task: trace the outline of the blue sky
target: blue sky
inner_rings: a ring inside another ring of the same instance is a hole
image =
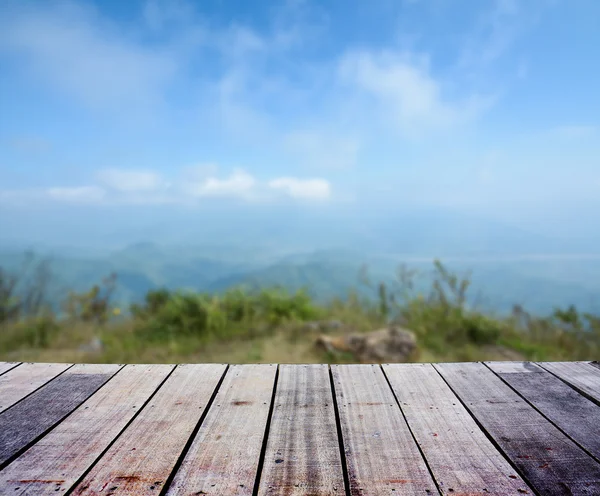
[[[106,223],[117,217],[131,220],[131,212],[205,211],[226,204],[245,212],[260,205],[272,205],[274,216],[282,205],[311,209],[385,209],[387,213],[414,208],[450,209],[468,212],[541,231],[581,232],[600,227],[595,212],[600,212],[600,64],[598,59],[600,4],[597,0],[341,0],[262,2],[212,0],[36,2],[4,0],[0,12],[0,219],[30,219],[34,213],[52,222],[69,222],[64,211],[91,212]]]

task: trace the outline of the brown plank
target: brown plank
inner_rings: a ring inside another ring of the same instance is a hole
[[[0,472],[0,488],[12,495],[28,495],[61,494],[69,490],[127,425],[173,369],[173,365],[126,365],[104,386],[54,429]]]
[[[484,494],[506,495],[511,494],[531,494],[531,490],[489,440],[431,364],[387,364],[383,367],[413,433],[422,450],[443,495]]]
[[[0,362],[0,375],[1,375],[14,368],[20,364],[22,362]]]
[[[586,362],[540,362],[538,364],[575,388],[595,401],[600,403],[600,369],[597,368]]]
[[[0,376],[0,412],[2,412],[10,407],[72,366],[72,364],[52,363],[25,363],[17,367]]]
[[[487,362],[488,367],[499,376],[572,439],[582,446],[598,460],[600,456],[600,407],[577,392],[555,376],[538,366],[529,362]]]
[[[150,401],[76,488],[73,495],[95,495],[106,494],[105,490],[122,495],[134,495],[157,494],[163,487],[210,400],[213,393],[226,369],[226,365],[218,364],[201,364],[197,365],[179,365],[173,372]]]
[[[549,495],[585,495],[600,494],[600,465],[542,415],[531,406],[482,363],[456,363],[454,364],[436,364],[435,366],[478,421],[502,450],[540,494]]]
[[[351,494],[390,495],[438,494],[438,491],[386,379],[379,365],[332,365],[331,369],[338,408]]]
[[[251,495],[253,491],[272,397],[277,367],[273,365],[235,365],[230,367],[215,399],[170,486],[167,495],[176,496],[195,494],[220,495]]]
[[[119,370],[120,366],[116,365],[89,365],[81,364],[72,367],[0,415],[0,467],[4,466],[12,458],[36,439],[54,426],[75,409],[95,392]]]
[[[329,376],[328,366],[323,364],[307,365],[287,365],[280,365],[275,401],[262,473],[258,490],[258,495],[343,495],[345,491],[333,399]]]

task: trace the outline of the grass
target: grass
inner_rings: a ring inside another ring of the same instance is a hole
[[[290,293],[279,287],[253,291],[234,288],[220,295],[214,294],[159,290],[148,292],[143,303],[122,310],[110,302],[116,279],[111,276],[87,292],[70,294],[58,312],[43,304],[43,288],[34,285],[30,290],[37,298],[15,296],[15,277],[0,271],[0,361],[117,363],[177,363],[188,362],[253,363],[351,363],[357,360],[351,353],[329,353],[316,348],[314,344],[319,333],[327,332],[333,335],[374,330],[391,323],[398,324],[416,333],[419,350],[414,360],[425,362],[496,360],[596,360],[600,355],[600,317],[578,312],[574,306],[557,310],[547,317],[533,316],[517,306],[510,316],[499,316],[468,308],[466,303],[470,280],[448,272],[437,260],[434,265],[436,276],[427,294],[414,292],[414,274],[400,268],[394,288],[381,284],[373,287],[373,299],[360,298],[357,291],[324,304],[316,304],[305,291]],[[96,337],[102,341],[102,349],[98,351],[82,351]],[[331,330],[315,323],[337,322]]]

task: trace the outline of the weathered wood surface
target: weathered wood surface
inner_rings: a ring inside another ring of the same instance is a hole
[[[14,368],[20,364],[20,362],[0,362],[0,375],[1,375],[10,370]]]
[[[150,401],[76,488],[73,495],[97,495],[104,494],[105,490],[122,495],[134,495],[157,494],[165,484],[185,446],[226,369],[225,365],[179,365]]]
[[[600,386],[600,369],[591,363],[492,362],[457,364],[315,365],[130,365],[0,364],[0,383],[13,402],[0,415],[0,487],[0,495],[155,495],[159,496],[228,495],[445,495],[600,495],[600,463],[598,459],[600,403],[592,398]]]
[[[526,362],[504,363],[487,362],[487,366],[499,376],[560,429],[597,459],[600,460],[600,407],[580,394],[555,376],[535,364]]]
[[[28,495],[61,494],[70,489],[110,445],[128,423],[138,412],[172,370],[174,366],[166,365],[128,365],[121,370],[102,388],[59,425],[22,455],[0,472],[0,487],[11,495]]]
[[[280,365],[276,394],[262,472],[258,491],[258,495],[343,495],[345,490],[339,442],[328,369],[327,365]]]
[[[557,376],[585,395],[589,397],[600,404],[600,369],[586,362],[542,362],[538,364]]]
[[[30,363],[24,363],[18,367],[10,369],[5,373],[0,376],[0,412],[2,412],[30,394],[72,366],[72,364]]]
[[[382,366],[404,412],[409,425],[427,460],[442,494],[492,494],[499,495],[524,493],[531,491],[527,485],[487,438],[467,411],[430,364],[418,364],[412,365],[395,364]]]
[[[112,376],[120,367],[116,365],[75,365],[9,409],[0,414],[0,467],[4,466],[9,460],[59,422],[88,398]]]
[[[545,495],[593,495],[600,494],[600,466],[597,462],[524,400],[482,363],[458,363],[456,364],[436,364],[435,366],[480,424],[538,492]]]
[[[204,420],[167,492],[169,496],[180,496],[192,494],[221,495],[252,495],[253,491],[274,388],[277,365],[235,365],[230,367],[210,410]]]
[[[383,373],[378,365],[337,365],[331,367],[339,415],[351,495],[380,495],[393,493],[397,495],[438,494],[436,486]]]

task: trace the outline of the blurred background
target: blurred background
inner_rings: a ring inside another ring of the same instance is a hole
[[[597,97],[600,3],[593,0],[469,0],[279,1],[253,2],[210,0],[61,1],[5,0],[0,7],[0,360],[103,362],[332,362],[445,361],[495,359],[575,360],[600,358],[600,101]]]

